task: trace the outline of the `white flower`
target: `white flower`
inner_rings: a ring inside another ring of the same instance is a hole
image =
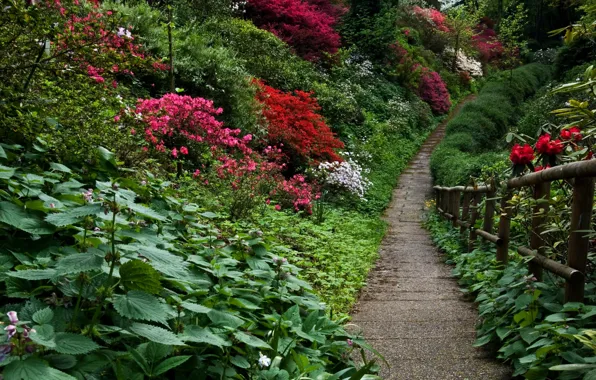
[[[261,367],[262,368],[269,367],[271,363],[271,359],[259,352],[259,356],[258,363]]]

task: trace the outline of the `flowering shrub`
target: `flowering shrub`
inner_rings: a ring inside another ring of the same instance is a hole
[[[511,150],[510,159],[514,165],[526,165],[531,163],[534,159],[534,151],[530,145],[526,144],[522,146],[516,143]]]
[[[445,32],[449,32],[450,30],[446,23],[446,16],[438,10],[433,8],[422,8],[418,6],[413,6],[412,11],[415,15],[429,23],[431,27],[433,27],[440,31]]]
[[[363,175],[367,172],[356,162],[350,158],[345,161],[341,162],[336,161],[332,162],[321,162],[317,168],[316,174],[319,181],[322,185],[326,185],[334,189],[346,191],[362,199],[368,189],[373,184]]]
[[[253,153],[248,144],[252,139],[251,135],[240,136],[241,130],[224,128],[222,122],[218,121],[215,117],[224,111],[220,108],[215,108],[212,101],[201,98],[196,98],[174,94],[167,94],[158,99],[153,98],[139,101],[135,109],[129,112],[144,125],[144,138],[149,143],[159,152],[170,153],[173,157],[177,157],[179,152],[184,155],[188,154],[188,149],[185,145],[200,143],[207,144],[213,153],[219,149],[234,148],[245,154]]]
[[[561,153],[564,147],[559,139],[552,141],[549,133],[540,136],[536,144],[536,149],[540,154],[551,156],[556,155]]]
[[[312,0],[308,1],[294,0],[248,0],[247,7],[247,13],[256,25],[273,33],[294,48],[297,54],[306,59],[312,61],[319,60],[324,53],[335,53],[340,46],[340,36],[333,28],[341,11],[334,7],[329,0]]]
[[[312,206],[313,198],[318,197],[312,193],[314,193],[313,185],[306,181],[305,176],[298,174],[287,180],[283,180],[272,194],[277,195],[280,200],[281,205],[285,207],[293,207],[294,211],[298,212],[301,211],[305,211],[308,215],[312,214]]]
[[[582,137],[581,130],[576,126],[575,126],[568,129],[565,129],[561,131],[560,136],[565,140],[573,140],[577,142],[578,141],[582,140],[583,136]]]
[[[309,93],[301,91],[296,91],[292,94],[283,92],[257,81],[260,89],[257,94],[257,100],[264,106],[263,115],[267,123],[267,139],[269,144],[279,146],[288,157],[294,161],[294,166],[309,164],[313,161],[341,161],[340,157],[334,150],[343,148],[344,144],[335,136],[319,112],[320,108],[316,99]]]
[[[451,106],[450,96],[445,83],[441,77],[437,72],[431,71],[424,69],[420,79],[418,90],[418,93],[422,100],[423,100],[430,105],[434,113],[439,114],[444,114],[448,112]]]
[[[491,62],[502,57],[504,50],[503,44],[499,40],[495,32],[492,28],[492,23],[488,20],[483,20],[476,28],[476,33],[472,38],[474,46],[479,53],[482,62]]]

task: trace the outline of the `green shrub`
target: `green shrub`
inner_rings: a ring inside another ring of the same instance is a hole
[[[491,159],[495,159],[495,154],[483,154],[499,150],[501,146],[499,142],[516,121],[516,114],[520,112],[519,105],[529,96],[535,93],[539,88],[549,77],[550,70],[548,66],[537,64],[530,64],[510,71],[502,72],[498,74],[484,86],[475,100],[462,107],[460,113],[449,122],[446,129],[446,138],[437,148],[431,158],[431,168],[433,176],[436,182],[443,185],[457,185],[459,181],[467,182],[470,176],[480,174],[480,170],[484,163],[491,163]]]

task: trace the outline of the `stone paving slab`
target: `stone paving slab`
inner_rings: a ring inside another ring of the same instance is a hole
[[[473,347],[475,339],[475,327],[478,318],[475,305],[465,300],[465,296],[459,289],[456,280],[450,277],[451,268],[444,264],[421,222],[425,199],[432,196],[432,181],[429,165],[431,152],[444,135],[445,122],[429,138],[401,176],[390,206],[383,217],[390,225],[379,252],[380,256],[375,268],[370,272],[367,287],[362,291],[360,299],[353,312],[350,330],[361,331],[370,344],[384,356],[390,367],[384,366],[380,375],[385,380],[505,380],[511,378],[509,366],[490,359],[484,351]]]

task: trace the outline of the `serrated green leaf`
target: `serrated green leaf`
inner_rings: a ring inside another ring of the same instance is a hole
[[[243,332],[239,331],[238,331],[234,333],[234,337],[239,341],[244,343],[252,347],[259,348],[267,349],[271,349],[270,345],[259,338],[256,337],[252,335],[249,335]]]
[[[37,325],[32,328],[36,331],[30,333],[30,339],[34,342],[40,345],[50,348],[55,348],[56,346],[54,339],[55,338],[54,329],[52,325],[45,324],[43,325]]]
[[[160,214],[156,211],[150,208],[143,205],[131,202],[127,204],[129,205],[128,206],[131,210],[140,215],[148,218],[160,221],[165,221],[166,219],[167,218]]]
[[[169,251],[152,246],[144,246],[139,243],[120,247],[123,249],[134,252],[138,255],[139,254],[145,257],[149,260],[149,264],[155,268],[158,271],[168,276],[178,279],[183,279],[188,277],[187,263],[180,257],[170,253]]]
[[[213,309],[204,306],[187,301],[182,301],[181,306],[185,309],[186,309],[195,313],[204,314],[210,313],[209,312]]]
[[[133,290],[124,295],[114,295],[112,303],[116,311],[122,316],[131,319],[133,319],[158,322],[167,325],[167,314],[163,305],[154,297],[147,293],[141,291]]]
[[[170,331],[157,326],[141,323],[135,323],[128,329],[138,335],[143,337],[151,341],[162,344],[171,345],[184,345],[183,341],[173,333]]]
[[[71,355],[59,354],[54,355],[46,356],[46,358],[50,363],[53,367],[64,370],[69,369],[74,367],[77,363],[76,357]]]
[[[96,215],[102,211],[102,205],[99,203],[95,203],[82,206],[59,213],[55,213],[48,215],[45,219],[45,221],[59,227],[77,223],[85,217],[92,215]]]
[[[162,362],[154,369],[153,373],[154,377],[160,375],[182,364],[188,360],[192,356],[175,356],[167,359]]]
[[[54,228],[46,223],[40,218],[18,206],[10,202],[4,201],[0,203],[0,222],[16,228],[31,234],[44,235],[50,234],[54,232]]]
[[[50,163],[50,167],[54,170],[66,173],[70,173],[72,172],[71,169],[62,164],[56,163]]]
[[[31,270],[11,271],[6,273],[8,276],[28,280],[45,280],[55,278],[57,275],[57,271],[54,269],[29,269]]]
[[[127,290],[140,290],[152,294],[156,294],[160,292],[162,288],[160,281],[160,275],[151,265],[139,260],[131,260],[120,266],[119,271],[121,282]]]
[[[235,316],[228,312],[213,309],[207,313],[208,317],[212,321],[214,325],[224,327],[229,327],[234,329],[239,327],[244,324],[244,320],[240,318]]]
[[[50,367],[46,362],[34,357],[30,357],[26,359],[14,361],[8,364],[2,373],[4,380],[76,380],[76,378],[66,373]]]
[[[55,340],[56,344],[55,351],[60,353],[65,354],[79,355],[88,353],[93,351],[99,348],[99,346],[89,338],[82,335],[70,333],[61,332],[56,334]]]
[[[60,275],[85,272],[95,270],[100,270],[104,262],[104,253],[96,249],[91,248],[87,251],[89,252],[68,255],[59,259],[56,268],[59,276]]]
[[[147,342],[149,343],[144,343],[138,346],[137,350],[145,357],[147,361],[152,363],[156,363],[162,359],[163,359],[171,354],[173,350],[171,346],[161,344],[153,342]]]
[[[50,323],[54,316],[54,313],[49,307],[38,311],[34,313],[32,317],[33,321],[41,325]]]
[[[203,343],[219,347],[231,346],[233,344],[231,342],[211,332],[208,328],[204,328],[200,326],[191,325],[185,327],[184,334],[181,338],[185,341],[193,342],[198,343]]]

